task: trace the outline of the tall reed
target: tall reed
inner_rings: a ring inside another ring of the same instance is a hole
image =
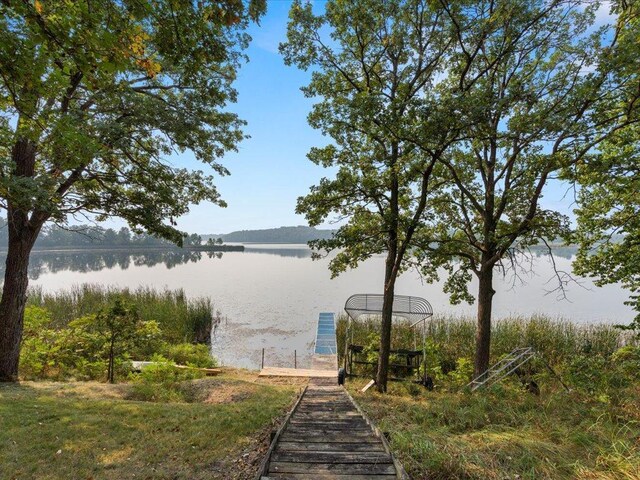
[[[185,342],[194,342],[207,343],[214,317],[212,301],[206,297],[187,298],[183,290],[158,290],[147,287],[140,287],[136,289],[109,287],[96,284],[84,284],[52,293],[46,292],[39,288],[30,288],[28,304],[45,308],[50,312],[55,326],[62,327],[75,318],[97,313],[101,309],[113,302],[115,298],[121,298],[133,304],[142,318],[146,320],[154,320],[158,322],[167,341],[174,343]]]
[[[608,357],[619,347],[633,340],[631,336],[609,324],[580,324],[561,318],[556,319],[540,315],[533,315],[529,317],[520,316],[507,318],[495,321],[492,328],[491,358],[494,360],[518,347],[531,346],[541,353],[548,362],[555,364],[566,362],[576,355],[584,354]],[[454,364],[458,358],[472,358],[475,346],[475,320],[471,318],[438,315],[426,322],[426,333],[427,341],[437,345],[440,357],[447,363]],[[400,320],[394,323],[392,329],[392,349],[409,348],[422,348],[422,326],[412,329],[409,322]],[[354,344],[365,345],[380,331],[380,318],[370,317],[352,323]],[[338,320],[337,329],[338,351],[340,356],[344,353],[347,316],[340,316]]]

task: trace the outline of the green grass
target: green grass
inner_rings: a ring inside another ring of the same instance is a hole
[[[524,380],[535,380],[541,391],[539,396],[526,392],[515,375],[485,391],[471,393],[463,387],[471,379],[475,324],[473,319],[437,317],[429,321],[427,329],[427,368],[437,387],[431,393],[411,382],[390,382],[388,395],[380,395],[371,389],[363,395],[359,390],[370,378],[353,379],[347,384],[355,397],[383,431],[388,433],[392,448],[414,479],[536,479],[639,479],[640,474],[640,351],[631,332],[625,332],[608,325],[579,325],[560,319],[535,316],[510,318],[495,322],[492,329],[491,362],[517,347],[533,346],[573,390],[568,394],[537,358],[517,370]],[[355,323],[353,343],[364,345],[370,355],[376,355],[379,318]],[[421,349],[421,332],[416,336],[406,323],[399,322],[392,329],[392,348],[415,348]],[[340,318],[337,329],[339,353],[344,351],[346,321]]]
[[[107,385],[91,382],[53,383],[47,382],[0,386],[0,478],[77,479],[121,479],[125,478],[182,479],[245,479],[253,476],[262,457],[274,420],[285,412],[294,400],[297,388],[291,385],[272,385],[255,383],[255,375],[235,374],[194,381],[194,388],[199,390],[199,403],[154,403],[128,400],[129,385]]]
[[[640,473],[640,389],[638,385],[619,391],[615,402],[607,402],[579,392],[567,393],[549,380],[539,397],[526,393],[513,381],[484,392],[468,393],[430,392],[410,393],[413,389],[402,383],[391,383],[389,395],[381,395],[371,390],[362,395],[358,390],[367,380],[352,380],[348,386],[355,398],[383,431],[388,433],[392,449],[412,477],[416,479],[555,479],[639,479]]]
[[[51,313],[54,325],[62,328],[71,320],[87,315],[96,313],[102,309],[111,305],[117,297],[135,305],[142,320],[154,320],[158,322],[167,341],[172,343],[189,342],[198,342],[203,343],[208,340],[213,322],[219,319],[219,312],[215,312],[211,300],[206,297],[197,297],[187,299],[183,290],[156,290],[145,286],[134,290],[90,284],[85,284],[48,294],[38,288],[29,290],[28,304],[45,308]]]
[[[531,346],[541,353],[547,361],[553,365],[558,365],[569,361],[577,355],[584,355],[609,357],[622,345],[632,341],[632,333],[622,331],[609,324],[577,324],[561,318],[556,319],[538,315],[527,317],[512,317],[495,321],[492,326],[491,355],[493,362],[517,347]],[[457,358],[473,358],[475,346],[475,319],[451,316],[437,316],[427,321],[426,334],[428,341],[438,349],[437,354],[445,371],[454,368]],[[406,321],[395,322],[392,331],[392,349],[401,348],[421,348],[422,332],[411,329]],[[366,318],[353,324],[353,343],[366,346],[380,329],[380,318]],[[344,352],[346,325],[346,317],[342,316],[338,318],[337,329],[338,354],[341,358]]]

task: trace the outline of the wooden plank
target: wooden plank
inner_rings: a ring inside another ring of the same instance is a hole
[[[287,432],[294,435],[296,434],[309,435],[321,435],[328,434],[337,435],[341,434],[343,435],[360,436],[364,437],[374,435],[369,427],[351,427],[339,425],[325,425],[321,427],[298,425],[288,425]]]
[[[340,413],[336,412],[330,412],[316,411],[312,410],[307,412],[301,412],[297,411],[295,416],[302,418],[308,418],[321,417],[332,418],[349,417],[353,417],[362,418],[360,414],[356,411],[352,410],[345,411]]]
[[[313,479],[318,480],[389,480],[397,478],[395,474],[367,475],[360,475],[356,474],[352,475],[326,474],[315,473]],[[305,473],[300,473],[296,474],[292,473],[272,473],[267,477],[262,477],[262,480],[278,479],[279,480],[293,480],[304,479],[309,480],[309,476]]]
[[[391,456],[385,452],[356,452],[308,451],[296,451],[294,452],[286,451],[276,452],[272,455],[272,462],[294,462],[298,463],[341,464],[377,464],[392,463]]]
[[[334,419],[328,420],[318,419],[320,420],[315,420],[292,418],[290,424],[297,426],[306,426],[321,429],[322,427],[327,425],[370,429],[366,422],[362,419],[355,418],[343,420]]]
[[[329,442],[317,442],[313,443],[297,442],[290,442],[281,440],[276,447],[276,451],[332,451],[336,452],[341,451],[348,451],[355,452],[360,451],[383,452],[385,451],[381,443],[365,443]]]
[[[318,378],[335,378],[337,384],[337,372],[333,370],[298,369],[290,368],[265,367],[260,371],[259,376],[295,377]]]
[[[271,470],[275,473],[299,473],[314,474],[318,473],[351,474],[395,474],[395,468],[392,463],[382,464],[319,464],[309,463],[287,462],[271,462]]]
[[[285,442],[321,443],[370,443],[374,444],[379,443],[379,439],[373,435],[367,436],[356,436],[334,435],[325,434],[313,435],[295,435],[285,431],[280,438],[280,441]]]
[[[315,404],[311,403],[307,404],[307,403],[301,406],[304,410],[310,411],[329,410],[338,410],[340,409],[348,411],[354,411],[348,404],[344,403],[335,403],[327,402],[326,404],[320,403]]]

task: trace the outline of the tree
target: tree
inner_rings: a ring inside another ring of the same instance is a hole
[[[280,47],[287,64],[313,70],[311,83],[302,89],[306,97],[319,97],[309,117],[309,124],[334,140],[329,146],[313,148],[308,155],[311,162],[338,170],[334,179],[323,178],[307,195],[298,199],[297,212],[305,215],[310,225],[315,227],[335,214],[347,221],[330,239],[311,241],[316,257],[323,251],[340,250],[329,264],[333,277],[376,254],[386,253],[383,289],[384,294],[379,358],[376,380],[378,391],[386,391],[390,348],[393,302],[396,278],[408,265],[413,253],[414,238],[423,226],[422,218],[428,212],[439,156],[456,136],[447,127],[450,117],[447,106],[431,93],[431,85],[446,67],[446,52],[451,41],[443,10],[431,7],[432,2],[417,0],[385,2],[371,0],[359,2],[328,1],[323,15],[314,15],[311,3],[294,2],[290,12],[287,42]],[[404,138],[429,138],[420,144],[426,147],[421,150]],[[419,116],[423,121],[418,125],[414,119]]]
[[[218,245],[222,245],[223,243],[222,237],[221,239],[220,237],[216,239],[216,244]]]
[[[517,262],[517,252],[568,232],[569,220],[557,212],[541,208],[540,201],[551,180],[561,172],[589,158],[604,140],[634,120],[620,109],[636,109],[639,90],[637,69],[633,75],[615,75],[610,59],[616,55],[620,39],[620,24],[593,30],[595,3],[549,0],[497,2],[485,0],[470,2],[465,6],[441,2],[455,31],[456,43],[447,74],[448,78],[441,86],[457,105],[465,133],[440,160],[452,182],[440,194],[429,233],[422,238],[423,269],[430,278],[438,277],[438,268],[445,267],[449,273],[445,286],[454,303],[474,298],[467,289],[473,273],[478,278],[475,374],[480,375],[487,370],[489,363],[494,270],[503,267],[504,258]]]
[[[579,183],[577,216],[578,226],[574,240],[578,242],[579,248],[573,268],[578,274],[595,276],[598,285],[620,282],[632,292],[628,303],[639,313],[628,327],[640,331],[640,196],[640,121],[638,109],[625,108],[625,103],[620,103],[621,112],[632,125],[618,131],[604,142],[596,155],[592,155],[569,171],[567,177]],[[638,61],[640,50],[637,41],[640,36],[640,7],[630,2],[619,2],[613,5],[619,27],[619,47],[609,58],[614,73],[619,77],[628,78],[638,74]],[[633,92],[629,92],[629,97],[634,98]]]
[[[187,246],[197,246],[201,245],[202,241],[202,240],[201,236],[195,233],[193,234],[184,236],[184,245]]]
[[[116,241],[118,245],[129,245],[131,242],[131,237],[129,229],[125,227],[121,227],[117,234],[117,239]]]
[[[95,318],[95,329],[106,337],[106,354],[108,365],[107,374],[107,378],[110,383],[115,383],[115,359],[121,355],[126,348],[126,345],[134,340],[141,323],[136,310],[125,304],[120,300],[116,300],[111,307],[100,312]]]
[[[100,359],[100,364],[107,363],[107,382],[115,383],[116,362],[129,358],[131,351],[143,348],[157,342],[160,332],[158,323],[152,320],[143,322],[134,306],[117,297],[111,306],[103,308],[97,315],[91,315],[70,321],[68,333],[70,337],[67,341],[74,349],[82,349],[84,355],[94,355]],[[83,356],[74,351],[74,358]]]
[[[175,227],[175,219],[189,210],[189,204],[207,200],[224,206],[208,174],[174,167],[162,159],[173,151],[189,150],[221,176],[229,173],[217,160],[224,152],[234,148],[242,138],[241,121],[225,107],[237,96],[231,85],[249,37],[243,32],[251,19],[257,20],[266,7],[264,0],[212,0],[193,2],[157,1],[81,2],[0,0],[0,206],[7,210],[9,235],[7,261],[0,310],[0,381],[16,380],[28,278],[27,273],[30,251],[45,221],[64,223],[69,215],[92,213],[99,221],[111,215],[124,218],[135,232],[145,230],[180,243],[183,237]]]

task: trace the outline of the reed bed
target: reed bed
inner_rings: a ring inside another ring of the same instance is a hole
[[[110,305],[118,298],[133,304],[143,319],[157,321],[167,341],[173,343],[188,342],[207,343],[213,323],[219,321],[220,313],[214,311],[212,301],[206,297],[187,298],[183,290],[158,290],[147,287],[141,287],[134,289],[110,287],[94,284],[84,284],[51,293],[38,288],[29,289],[28,304],[44,308],[49,311],[56,327],[62,328],[72,320],[83,316],[93,314]]]
[[[532,347],[542,354],[550,364],[563,364],[578,355],[595,355],[609,358],[622,345],[634,342],[632,335],[615,327],[611,324],[579,324],[563,318],[553,318],[541,315],[533,315],[528,317],[522,316],[504,318],[494,321],[492,328],[491,351],[492,361],[519,347]],[[474,353],[476,324],[475,319],[466,317],[437,315],[426,322],[426,337],[429,344],[436,346],[443,363],[454,365],[458,358],[472,358]],[[422,348],[422,326],[412,330],[408,321],[394,321],[392,329],[392,349],[409,348]],[[365,346],[375,341],[380,330],[380,317],[367,317],[352,323],[353,337],[349,336],[349,342]],[[339,357],[344,354],[347,317],[343,315],[337,319],[337,339]]]

